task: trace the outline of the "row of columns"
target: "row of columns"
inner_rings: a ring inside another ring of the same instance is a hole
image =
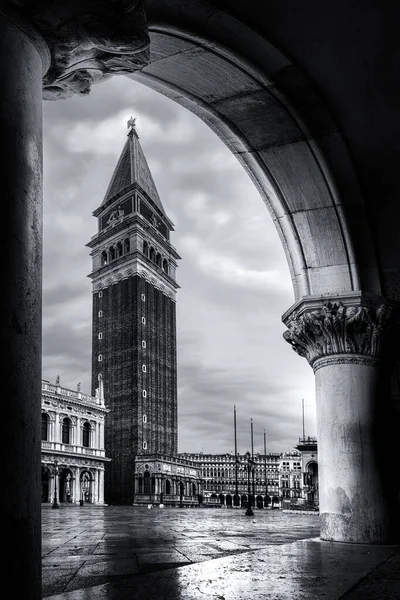
[[[104,504],[104,470],[99,470],[95,470],[90,472],[91,477],[89,490],[90,502],[94,504]],[[83,484],[81,477],[82,472],[87,472],[87,469],[82,470],[78,473],[76,469],[71,469],[72,475],[70,479],[70,485],[71,503],[79,503],[85,490]],[[52,502],[54,498],[55,483],[57,477],[57,499],[62,502],[65,501],[60,494],[62,477],[61,477],[60,473],[57,475],[49,469],[50,474],[48,492],[47,502]]]
[[[170,495],[180,495],[180,483],[182,482],[184,485],[184,496],[192,496],[192,489],[190,489],[194,483],[196,486],[196,490],[195,495],[201,493],[201,486],[195,481],[182,481],[181,479],[172,477],[168,478],[164,478],[150,475],[149,480],[150,486],[153,479],[155,483],[154,492],[150,492],[157,495],[161,493],[166,494],[166,483],[167,479],[170,481],[171,485]],[[139,479],[140,478],[136,477],[135,484],[135,493],[137,494],[141,493],[144,494],[144,477],[141,478],[142,482],[142,487],[141,492],[139,486]]]
[[[85,418],[77,418],[76,423],[70,427],[70,445],[83,445],[83,426],[85,422],[89,422],[91,427],[89,433],[89,448],[104,449],[104,422],[90,422]],[[62,436],[63,420],[66,416],[58,415],[58,424],[57,421],[57,413],[49,413],[50,416],[47,441],[52,442],[57,442],[62,443]]]

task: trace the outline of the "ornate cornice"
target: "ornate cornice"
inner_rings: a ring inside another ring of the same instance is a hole
[[[28,23],[37,31],[47,44],[51,60],[43,79],[43,98],[49,100],[65,99],[76,94],[84,95],[90,92],[92,84],[108,78],[115,74],[128,74],[141,69],[149,63],[149,39],[145,13],[142,0],[41,0],[4,0],[3,5],[14,16],[13,21],[20,17],[24,23]]]
[[[154,272],[153,268],[149,268],[145,261],[138,258],[134,258],[119,265],[115,269],[109,270],[101,275],[93,278],[93,293],[97,292],[112,285],[118,284],[122,280],[138,275],[150,283],[168,297],[175,301],[176,299],[176,289],[164,277],[160,276]]]
[[[340,301],[322,302],[320,307],[308,309],[303,307],[299,310],[292,313],[285,323],[289,329],[282,334],[284,338],[300,356],[305,357],[314,370],[328,364],[351,363],[374,364],[379,359],[386,333],[393,321],[392,316],[393,310],[392,306],[384,302],[374,305],[364,306],[361,301],[349,306]]]

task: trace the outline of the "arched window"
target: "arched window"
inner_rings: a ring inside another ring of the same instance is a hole
[[[153,247],[150,247],[149,253],[149,257],[154,263],[155,257],[155,251]]]
[[[149,471],[145,471],[144,474],[144,494],[150,494],[151,492],[150,475]]]
[[[166,488],[165,486],[166,493],[167,495],[171,494],[171,482],[168,480],[166,480]]]
[[[68,418],[64,418],[62,424],[62,443],[66,444],[70,444],[70,438],[71,420]]]
[[[122,256],[123,252],[122,243],[120,242],[118,242],[116,248],[116,256],[117,258]]]
[[[91,428],[89,423],[87,422],[85,422],[83,426],[82,441],[83,446],[88,448],[90,445],[90,430]]]
[[[47,441],[48,439],[48,428],[49,418],[47,414],[46,413],[42,413],[42,423],[41,434],[41,438],[43,441]]]
[[[163,261],[163,269],[168,275],[169,271],[169,264],[167,260],[165,258]]]
[[[147,257],[149,253],[149,248],[148,243],[149,242],[145,241],[143,243],[143,252]]]
[[[102,266],[107,264],[108,260],[107,253],[108,252],[104,251],[101,254],[101,264]]]
[[[124,241],[124,253],[126,253],[130,252],[130,242],[129,238],[126,238]]]
[[[160,267],[161,267],[161,255],[158,253],[157,252],[156,259],[156,265]]]
[[[115,249],[112,245],[112,247],[110,247],[109,252],[110,261],[115,259]]]

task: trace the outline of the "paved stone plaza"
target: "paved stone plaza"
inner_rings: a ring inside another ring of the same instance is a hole
[[[253,517],[246,517],[243,509],[169,509],[129,507],[61,506],[59,510],[51,510],[51,505],[45,505],[42,511],[43,598],[54,600],[124,600],[128,599],[189,600],[197,598],[223,600],[293,599],[300,600],[322,599],[371,600],[377,598],[400,600],[400,564],[398,547],[358,545],[324,542],[319,541],[319,519],[316,515],[290,514],[277,510],[258,510]]]

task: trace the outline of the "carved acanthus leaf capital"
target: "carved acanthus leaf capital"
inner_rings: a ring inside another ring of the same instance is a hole
[[[283,337],[299,355],[305,357],[311,366],[319,358],[338,354],[361,355],[374,358],[378,358],[381,351],[385,334],[391,321],[392,309],[390,305],[382,303],[376,308],[361,306],[345,306],[340,302],[327,302],[320,308],[293,315],[287,324],[288,330],[284,332]]]
[[[67,98],[75,94],[89,94],[92,84],[108,78],[114,74],[128,74],[141,69],[149,63],[149,39],[144,8],[141,0],[6,0],[6,6],[34,27],[43,37],[48,45],[51,56],[51,63],[43,80],[43,99],[54,100]]]

